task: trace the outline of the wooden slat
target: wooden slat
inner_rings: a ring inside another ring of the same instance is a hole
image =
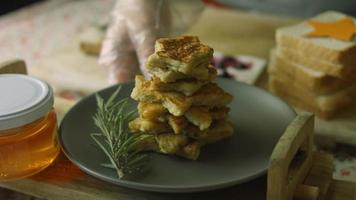
[[[303,184],[313,186],[315,186],[319,188],[319,200],[325,199],[326,194],[329,188],[330,184],[332,180],[332,174],[334,169],[333,160],[334,159],[332,155],[327,153],[317,152],[316,151],[313,155],[313,162],[310,170],[303,183]]]
[[[14,59],[12,60],[8,60],[0,63],[0,74],[11,73],[23,74],[27,74],[27,70],[26,65],[24,61],[20,59]]]
[[[307,185],[301,184],[302,185],[298,185],[295,191],[293,200],[317,200],[319,195],[319,188],[314,186]]]
[[[285,132],[279,140],[274,149],[270,159],[270,163],[268,171],[268,177],[267,200],[288,200],[292,199],[298,185],[302,183],[310,168],[312,163],[313,140],[314,122],[314,116],[309,113],[304,113],[304,114],[297,116],[295,120],[289,125]],[[298,155],[297,153],[301,152],[304,154]]]
[[[330,188],[326,196],[325,200],[356,200],[356,182],[349,182],[343,181],[333,180],[330,185]]]

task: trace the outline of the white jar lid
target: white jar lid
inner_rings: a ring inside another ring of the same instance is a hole
[[[0,76],[0,131],[23,126],[41,118],[52,109],[54,100],[53,97],[53,92],[51,88],[48,84],[44,82],[29,76],[18,74],[4,74]]]

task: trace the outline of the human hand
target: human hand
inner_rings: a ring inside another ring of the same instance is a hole
[[[201,2],[188,0],[181,1],[165,0],[118,0],[112,12],[112,21],[108,29],[103,42],[99,60],[99,64],[106,69],[109,83],[125,82],[134,78],[135,75],[141,73],[147,77],[149,77],[144,67],[147,57],[154,52],[154,42],[158,37],[167,36],[174,34],[178,34],[185,30],[194,20],[202,10],[203,6]],[[182,13],[182,3],[186,8],[190,8],[192,14],[186,14],[185,12],[190,12],[184,9],[184,16]]]

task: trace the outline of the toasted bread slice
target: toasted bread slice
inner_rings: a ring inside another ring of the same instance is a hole
[[[175,134],[179,134],[183,132],[184,128],[186,128],[188,126],[188,122],[185,117],[181,116],[177,117],[178,116],[169,115],[167,116],[168,122],[168,123],[173,130],[173,131]]]
[[[155,46],[155,53],[148,57],[146,66],[149,72],[150,71],[155,68],[160,68],[167,69],[185,74],[190,74],[194,71],[197,66],[202,65],[207,66],[213,54],[213,49],[205,45],[200,43],[198,37],[192,36],[180,36],[182,37],[168,38],[161,38],[156,41]]]
[[[140,116],[140,117],[153,121],[164,122],[167,120],[166,117],[168,113],[168,110],[160,104],[158,103],[140,102],[138,104],[138,112]]]
[[[136,133],[143,133],[155,135],[160,134],[173,132],[172,129],[167,123],[163,122],[151,121],[153,120],[146,119],[139,117],[133,120],[134,121],[129,122],[129,128],[131,132]]]
[[[217,107],[221,107],[225,106],[231,102],[233,98],[230,94],[226,92],[215,83],[210,83],[206,85],[205,85],[192,96],[191,97],[193,100],[193,105],[196,106],[202,106]]]
[[[148,81],[141,82],[139,83],[136,78],[136,86],[133,90],[131,94],[131,96],[134,100],[142,102],[155,103],[163,104],[161,105],[166,108],[169,112],[175,116],[181,116],[191,107],[193,103],[193,99],[191,97],[187,97],[182,94],[175,92],[160,92],[146,89],[146,88]]]
[[[162,134],[156,136],[156,140],[158,144],[159,150],[159,152],[170,154],[174,154],[178,152],[182,147],[188,144],[189,140],[189,138],[188,137],[183,135],[169,134]]]
[[[189,109],[184,115],[190,123],[191,123],[197,126],[201,130],[205,130],[209,128],[213,120],[220,120],[225,119],[228,117],[228,113],[230,109],[227,107],[210,108],[205,106],[194,106]]]
[[[181,116],[192,106],[201,106],[222,107],[228,104],[232,101],[232,96],[219,87],[214,83],[210,83],[204,86],[193,95],[188,97],[180,93],[176,92],[161,92],[153,90],[150,90],[152,82],[145,80],[143,76],[136,76],[136,85],[131,94],[131,96],[134,100],[139,101],[157,103],[161,103],[169,112],[175,116]]]
[[[196,160],[200,154],[200,150],[201,146],[219,141],[232,136],[233,134],[233,128],[230,122],[224,121],[217,121],[213,123],[212,128],[204,131],[199,131],[195,126],[191,126],[186,130],[187,134],[183,135],[179,135],[172,133],[167,133],[153,136],[155,137],[155,143],[150,140],[146,143],[143,143],[141,149],[148,151],[151,150],[166,154],[175,154],[183,157],[189,159]],[[197,139],[191,139],[195,137]]]
[[[160,104],[159,103],[155,103],[139,102],[138,107],[140,117],[153,122],[164,122],[168,121],[169,124],[176,134],[180,134],[184,128],[188,125],[188,122],[199,127],[200,130],[204,130],[210,127],[213,120],[220,120],[228,118],[229,107],[220,107],[212,108],[204,106],[194,106],[189,109],[184,115],[184,117],[176,117],[168,113],[167,109]]]
[[[168,154],[175,154],[182,157],[192,160],[196,160],[199,157],[201,144],[197,141],[193,141],[186,136],[182,135],[166,134],[162,134],[164,135],[160,135],[156,136],[156,140],[158,148],[153,150],[161,153]]]
[[[171,115],[167,115],[165,116],[164,117],[164,122],[155,120],[151,118],[152,119],[143,118],[142,116],[137,118],[130,122],[129,123],[129,127],[131,132],[136,133],[143,133],[155,135],[159,134],[170,133],[180,134],[184,131],[182,130],[187,127],[189,123],[188,122],[183,116],[178,117]]]
[[[313,112],[319,117],[325,119],[329,119],[339,112],[355,104],[356,102],[356,85],[348,86],[350,87],[329,94],[317,95],[313,93],[307,89],[302,87],[295,84],[289,84],[287,77],[278,76],[280,77],[270,76],[269,81],[269,87],[272,92],[277,95],[281,97],[288,102],[295,106],[308,111]]]
[[[195,68],[191,73],[187,74],[183,74],[183,73],[167,69],[168,68],[153,68],[147,71],[151,73],[151,74],[159,78],[162,82],[167,83],[175,82],[175,81],[183,79],[194,79],[204,81],[210,81],[216,78],[217,74],[217,72],[213,65],[208,65],[208,66],[204,64]]]
[[[167,109],[160,104],[159,103],[155,103],[139,102],[138,106],[138,110],[140,117],[146,120],[151,121],[151,123],[161,123],[163,122],[168,123],[171,128],[175,134],[180,134],[184,128],[188,125],[188,122],[183,116],[177,117],[169,114]]]
[[[209,80],[205,80],[183,79],[170,83],[165,83],[161,81],[158,77],[152,77],[152,90],[156,90],[160,91],[169,92],[173,91],[180,92],[187,96],[191,96],[203,86],[210,82]]]
[[[190,139],[186,136],[182,135],[177,135],[170,133],[166,133],[168,134],[163,134],[150,137],[149,137],[144,141],[138,144],[138,149],[141,151],[154,151],[165,154],[175,154],[188,159],[195,160],[197,159],[200,153],[200,145],[201,144],[196,141]]]
[[[342,79],[328,75],[326,73],[292,62],[284,57],[284,55],[281,55],[277,52],[271,51],[270,60],[270,64],[268,70],[269,73],[277,77],[280,76],[284,77],[288,77],[289,83],[287,84],[294,84],[303,85],[311,91],[316,94],[324,94],[336,91],[347,87],[351,85],[356,83],[356,78],[353,82],[349,81],[346,81]]]
[[[198,156],[199,158],[201,145],[199,142],[195,141],[193,141],[182,147],[179,150],[176,154],[185,158],[192,160],[197,160]]]
[[[188,135],[191,138],[193,138],[197,140],[202,145],[213,143],[218,141],[229,137],[233,135],[234,130],[232,125],[229,121],[225,120],[219,120],[213,122],[209,129],[203,131],[199,130],[200,129],[195,126],[189,126],[185,129],[184,134]]]

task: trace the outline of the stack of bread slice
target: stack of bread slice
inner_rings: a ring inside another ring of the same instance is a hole
[[[217,73],[213,66],[209,64],[213,54],[213,49],[201,43],[197,37],[191,36],[183,36],[172,38],[162,38],[157,40],[155,46],[155,51],[147,60],[146,67],[148,71],[152,76],[148,81],[143,76],[137,75],[135,81],[135,87],[131,93],[131,97],[138,102],[138,109],[139,117],[130,122],[129,126],[132,132],[136,134],[144,133],[154,135],[156,145],[151,145],[148,150],[153,150],[167,154],[173,154],[194,160],[198,158],[201,146],[229,137],[233,134],[233,128],[228,119],[229,108],[227,106],[232,100],[232,96],[226,92],[215,83],[213,81]]]
[[[349,108],[355,104],[356,100],[356,39],[354,38],[349,41],[338,39],[331,36],[323,36],[315,37],[307,36],[308,33],[315,31],[315,27],[306,21],[299,24],[277,29],[276,36],[277,47],[271,51],[269,70],[269,87],[272,92],[281,97],[295,106],[314,113],[321,118],[325,119],[329,119],[333,117],[338,113]],[[326,24],[335,23],[348,17],[341,13],[331,11],[320,14],[311,20]],[[352,18],[353,23],[356,24],[355,18]],[[340,31],[349,31],[347,30],[337,30]]]

